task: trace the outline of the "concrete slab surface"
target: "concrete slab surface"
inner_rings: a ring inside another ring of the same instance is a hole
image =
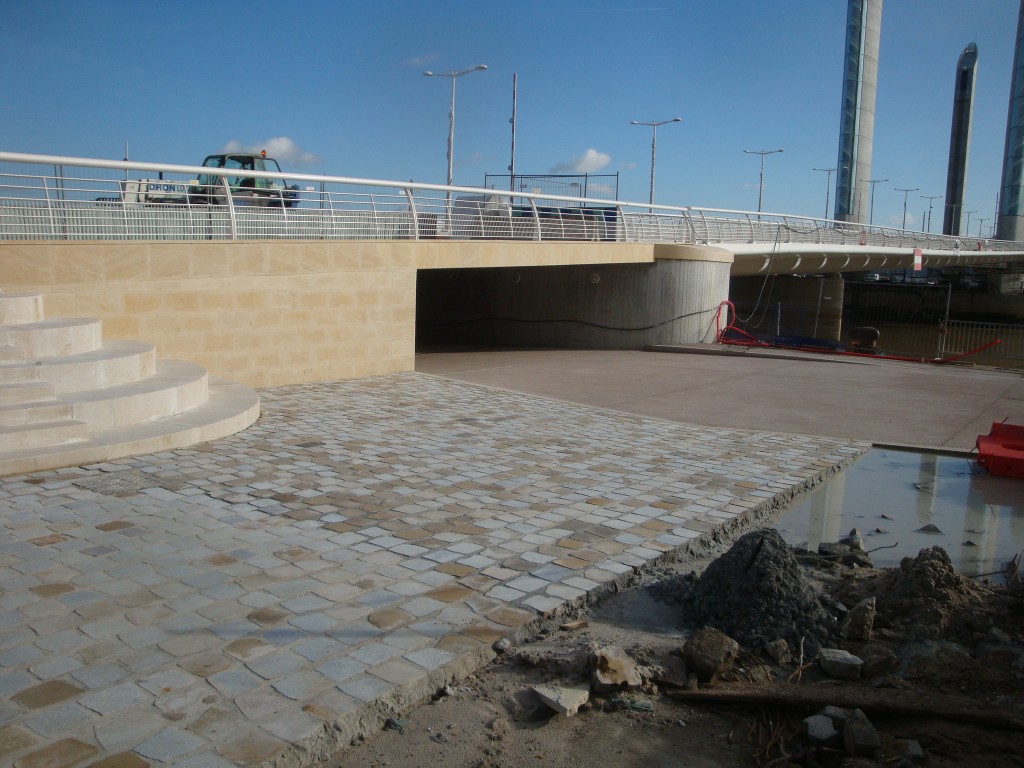
[[[783,502],[868,447],[839,430],[797,435],[803,426],[829,425],[844,395],[811,367],[770,361],[742,370],[721,359],[636,353],[482,353],[420,358],[425,371],[366,379],[261,390],[262,417],[243,433],[198,446],[87,466],[3,478],[0,488],[0,764],[16,766],[296,766],[314,763],[492,657],[491,644],[543,615],[557,612],[696,539]],[[769,419],[774,401],[821,403],[826,413]],[[771,391],[787,382],[785,368],[800,368],[798,393]],[[984,403],[991,409],[1013,386],[1003,377]],[[981,400],[955,405],[962,431]],[[841,378],[867,388],[871,380],[847,365]],[[946,385],[943,408],[961,401]],[[959,379],[966,397],[976,388]]]
[[[987,434],[993,421],[1024,423],[1024,376],[1020,372],[958,366],[833,357],[696,345],[674,350],[693,354],[667,354],[640,351],[488,350],[417,355],[417,370],[455,379],[641,415],[703,426],[800,433],[885,444],[962,451],[972,451],[978,434]]]

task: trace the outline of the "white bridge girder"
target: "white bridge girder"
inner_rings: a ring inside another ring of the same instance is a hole
[[[713,246],[733,254],[734,262],[731,271],[732,276],[744,276],[770,274],[812,274],[872,271],[910,268],[914,267],[918,249],[912,248],[871,246],[811,244],[799,243],[777,244],[767,243],[723,243]],[[1011,263],[1024,263],[1024,251],[977,251],[963,250],[954,252],[942,250],[920,249],[920,261],[923,268],[987,266]]]

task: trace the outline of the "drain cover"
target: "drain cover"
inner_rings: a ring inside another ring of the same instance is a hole
[[[152,487],[161,487],[160,479],[139,470],[124,470],[81,479],[73,481],[74,485],[99,493],[109,495],[129,494]]]

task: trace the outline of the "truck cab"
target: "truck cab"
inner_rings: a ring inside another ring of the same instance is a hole
[[[202,163],[203,167],[231,169],[238,172],[226,177],[234,205],[246,205],[264,207],[295,207],[298,198],[296,185],[288,186],[283,180],[260,178],[247,175],[247,171],[281,172],[277,160],[267,157],[265,151],[260,153],[231,153],[208,155]],[[223,182],[218,174],[199,175],[197,182],[189,188],[189,201],[194,204],[225,204]]]

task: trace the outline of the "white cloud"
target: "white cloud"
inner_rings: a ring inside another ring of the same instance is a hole
[[[315,154],[307,152],[297,145],[291,138],[282,136],[270,138],[257,144],[246,145],[236,140],[229,141],[220,151],[224,153],[231,152],[248,152],[257,153],[266,149],[267,155],[277,160],[283,166],[303,166],[316,165],[323,162],[322,158]]]
[[[582,155],[573,157],[568,163],[558,163],[549,172],[554,174],[568,172],[573,173],[594,173],[606,167],[611,161],[610,155],[589,147]]]
[[[430,53],[421,56],[413,57],[404,60],[404,63],[409,66],[419,68],[427,65],[439,58],[438,54],[434,53]]]
[[[887,225],[898,229],[903,226],[903,214],[894,214],[888,217]],[[915,215],[909,211],[906,213],[906,230],[916,230],[918,226]]]

